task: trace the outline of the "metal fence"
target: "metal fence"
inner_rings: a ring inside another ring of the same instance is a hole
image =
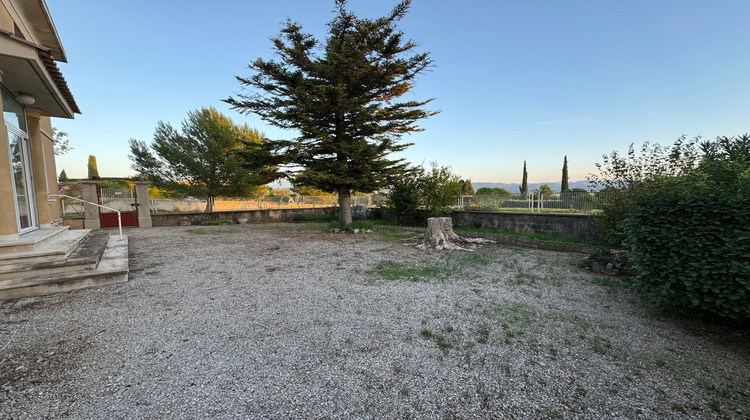
[[[517,194],[496,195],[492,194],[483,194],[467,196],[461,196],[455,207],[463,210],[514,211],[531,212],[562,212],[586,214],[591,214],[600,211],[604,205],[612,199],[612,195],[607,192],[579,192],[575,191],[545,196],[537,191],[524,196]]]
[[[218,197],[214,200],[214,211],[235,211],[269,209],[308,208],[337,206],[338,202],[338,196],[288,196],[284,197],[272,196],[259,196],[255,197],[226,198]],[[206,208],[206,199],[190,197],[186,199],[150,199],[150,211],[155,214],[162,213],[197,212],[203,212]],[[368,207],[374,207],[384,204],[385,198],[382,194],[374,194],[370,195],[352,195],[352,205],[360,205]]]

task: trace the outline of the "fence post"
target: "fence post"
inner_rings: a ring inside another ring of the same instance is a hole
[[[84,203],[84,229],[99,230],[101,226],[100,224],[99,209],[94,205],[88,203]],[[94,203],[98,203],[97,185],[99,184],[94,180],[84,180],[79,182],[82,189],[82,196],[83,200]]]
[[[139,227],[152,227],[152,221],[150,213],[150,203],[148,193],[148,181],[135,181],[136,208],[137,208],[138,223]]]

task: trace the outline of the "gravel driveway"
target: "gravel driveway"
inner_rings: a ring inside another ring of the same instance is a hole
[[[130,282],[66,294],[0,302],[0,418],[24,419],[57,418],[543,418],[750,418],[750,338],[747,332],[654,316],[615,278],[597,276],[578,267],[582,255],[486,245],[474,253],[423,251],[403,241],[413,233],[390,229],[355,235],[324,233],[322,224],[274,224],[129,229],[131,264]]]

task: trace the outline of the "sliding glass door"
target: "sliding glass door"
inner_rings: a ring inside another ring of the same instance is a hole
[[[15,100],[12,95],[3,89],[2,96],[3,115],[8,136],[12,182],[16,207],[16,211],[19,233],[25,233],[39,228],[35,198],[29,139],[26,129],[25,111],[22,105]]]

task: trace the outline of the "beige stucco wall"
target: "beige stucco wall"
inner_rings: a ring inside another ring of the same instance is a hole
[[[4,1],[0,5],[0,29],[8,31],[13,32],[13,20]]]
[[[44,150],[47,179],[46,185],[48,194],[59,194],[56,164],[54,150],[54,143],[52,137],[52,131],[51,118],[43,116],[40,119],[40,125]],[[49,199],[48,204],[52,222],[59,220],[62,216],[60,207],[59,198],[54,197]]]

